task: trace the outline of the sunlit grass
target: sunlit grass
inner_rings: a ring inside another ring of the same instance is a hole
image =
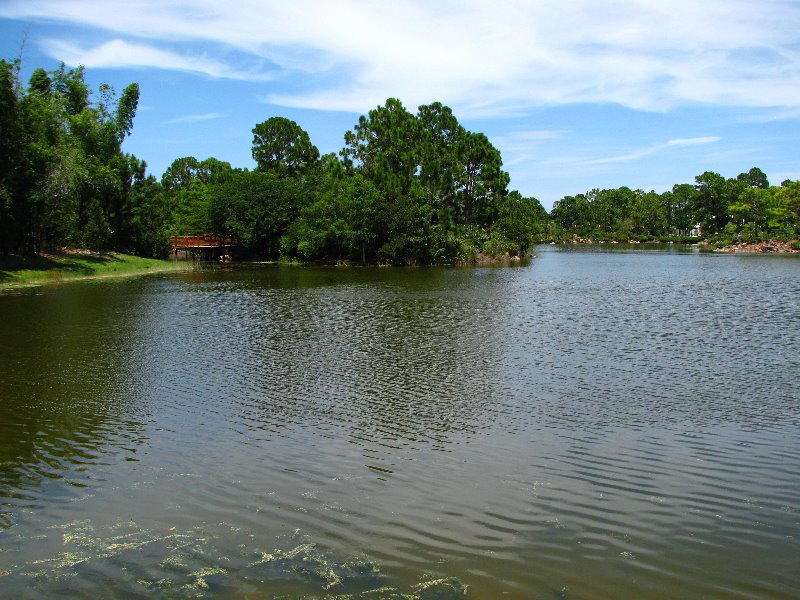
[[[14,286],[46,284],[78,279],[125,276],[139,274],[186,270],[191,268],[192,263],[183,261],[151,259],[113,252],[65,251],[54,253],[45,253],[31,257],[12,255],[0,258],[0,288]]]

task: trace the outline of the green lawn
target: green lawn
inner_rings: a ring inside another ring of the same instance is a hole
[[[15,255],[0,257],[0,289],[10,287],[55,283],[76,279],[114,277],[150,273],[187,270],[192,268],[192,262],[150,259],[112,252],[67,251],[43,254],[32,257],[26,257]]]

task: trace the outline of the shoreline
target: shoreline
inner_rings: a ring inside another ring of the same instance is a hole
[[[794,245],[798,242],[769,241],[748,243],[738,243],[722,247],[715,250],[715,252],[726,253],[757,254],[800,254],[800,249]]]
[[[683,244],[696,246],[708,252],[718,253],[739,254],[800,254],[800,242],[793,240],[789,242],[774,240],[750,243],[737,243],[719,247],[715,247],[713,240],[706,239],[689,242],[678,242]],[[651,246],[655,245],[662,246],[674,244],[672,241],[666,242],[654,240],[648,241],[631,240],[625,241],[613,241],[609,242],[601,241],[597,242],[590,239],[579,238],[571,241],[558,241],[545,242],[541,245],[574,246],[613,246],[618,245],[627,247],[633,245]]]
[[[50,285],[57,285],[68,282],[132,277],[150,274],[188,272],[196,269],[196,262],[170,259],[153,259],[115,252],[105,252],[80,249],[62,249],[55,252],[42,253],[34,256],[9,255],[0,257],[0,293],[11,290]],[[734,254],[800,254],[797,242],[769,241],[753,243],[739,243],[714,249],[707,240],[694,243],[712,252]],[[505,255],[493,256],[479,253],[470,260],[455,261],[452,265],[461,267],[478,266],[511,265],[537,258],[535,253],[528,253],[523,257]],[[613,241],[609,244],[598,243],[587,239],[579,239],[568,242],[550,242],[556,245],[616,245]],[[355,266],[355,263],[337,263],[292,261],[296,266],[322,264],[331,264]],[[642,242],[631,240],[624,245],[635,244],[665,244],[662,242]]]
[[[0,256],[0,293],[27,288],[58,285],[68,282],[123,278],[154,274],[189,272],[197,268],[197,262],[171,259],[151,259],[115,252],[107,252],[82,249],[62,249],[55,252],[47,252],[32,256],[12,255]],[[479,253],[473,259],[454,262],[449,266],[470,267],[513,265],[535,258],[535,254],[528,254],[523,257],[505,255],[491,256]],[[362,266],[358,263],[335,261],[257,261],[244,260],[235,262],[242,264],[252,263],[287,264],[294,266]],[[379,263],[373,263],[369,266],[386,266]]]
[[[83,250],[64,249],[60,251],[44,253],[30,257],[15,255],[0,257],[0,292],[11,290],[50,285],[58,285],[66,282],[131,277],[152,274],[189,271],[194,268],[192,262],[144,258],[116,252],[102,252]]]

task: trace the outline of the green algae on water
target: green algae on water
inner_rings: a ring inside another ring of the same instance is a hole
[[[425,575],[407,591],[388,585],[389,578],[375,561],[364,555],[341,556],[321,548],[306,535],[296,532],[279,547],[266,551],[254,545],[254,536],[247,536],[249,543],[238,543],[238,553],[230,555],[230,535],[241,541],[240,530],[222,523],[212,527],[195,527],[180,531],[175,526],[163,531],[142,528],[132,521],[119,522],[110,526],[98,527],[89,520],[78,520],[51,527],[52,533],[43,540],[61,548],[53,555],[32,559],[17,565],[6,564],[10,557],[8,553],[0,555],[0,571],[31,589],[25,580],[42,596],[68,594],[74,581],[102,580],[114,572],[108,583],[122,595],[151,595],[181,598],[209,598],[221,593],[237,593],[244,588],[256,590],[262,597],[290,600],[449,600],[465,598],[467,589],[457,578]],[[276,585],[284,590],[296,587],[300,594],[292,596],[264,596],[263,591]]]

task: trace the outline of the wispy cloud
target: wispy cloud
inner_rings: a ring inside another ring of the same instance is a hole
[[[169,121],[171,123],[186,123],[199,122],[219,119],[226,117],[221,113],[212,112],[203,114],[188,115],[176,118]]]
[[[65,41],[49,39],[40,42],[48,53],[71,65],[83,65],[90,68],[123,68],[127,67],[156,68],[192,72],[212,77],[242,80],[266,80],[270,78],[268,74],[240,71],[225,63],[210,57],[177,53],[144,44],[129,42],[117,39],[87,48]]]
[[[528,130],[524,131],[513,131],[505,135],[493,137],[493,142],[504,145],[508,147],[521,148],[526,148],[533,144],[538,144],[547,141],[556,139],[562,136],[565,132],[562,130]]]
[[[514,131],[504,135],[492,136],[491,141],[501,152],[504,157],[504,165],[508,167],[529,162],[534,159],[536,154],[534,150],[546,143],[560,138],[565,132],[561,130],[526,130],[524,131]]]
[[[502,116],[536,107],[575,103],[614,103],[639,110],[662,110],[688,104],[797,109],[800,105],[800,60],[797,49],[797,32],[800,28],[800,4],[794,0],[674,0],[668,3],[658,0],[573,1],[541,0],[535,2],[467,0],[406,0],[401,2],[246,0],[227,4],[212,0],[133,0],[115,4],[102,0],[5,0],[0,7],[0,17],[55,21],[85,28],[84,38],[94,32],[119,38],[109,43],[101,39],[84,48],[67,41],[48,43],[48,52],[61,60],[105,67],[138,66],[173,69],[236,79],[270,78],[270,70],[247,72],[233,67],[232,54],[251,64],[267,63],[292,79],[296,87],[269,90],[267,101],[287,106],[363,112],[393,95],[410,106],[441,99],[460,114]],[[202,43],[213,54],[198,57],[191,50]]]
[[[707,137],[682,138],[670,140],[666,143],[666,146],[688,146],[708,144],[720,141],[721,138],[717,136],[705,136]]]
[[[800,105],[793,107],[781,107],[759,111],[755,113],[749,113],[740,117],[740,120],[750,123],[769,123],[781,121],[800,121]]]
[[[706,137],[686,138],[669,140],[665,143],[637,150],[626,154],[589,160],[582,160],[577,164],[588,165],[597,165],[628,162],[635,161],[653,155],[671,148],[700,145],[714,143],[720,141],[721,137],[711,136]]]

